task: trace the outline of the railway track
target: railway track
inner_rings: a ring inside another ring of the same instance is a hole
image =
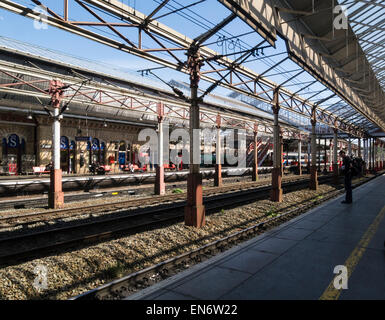
[[[177,221],[183,217],[183,208],[185,204],[185,194],[177,194],[179,195],[151,197],[152,201],[158,201],[156,205],[143,208],[127,209],[128,200],[124,206],[121,202],[114,204],[106,204],[102,210],[115,211],[120,214],[110,215],[89,221],[50,229],[4,237],[0,241],[0,265],[7,265],[34,257],[40,257],[48,254],[53,251],[67,249],[93,243],[142,230]],[[212,188],[211,192],[205,192],[204,201],[207,213],[261,199],[269,197],[270,185],[257,187],[251,183],[249,185],[243,184],[236,189],[237,186],[217,188]],[[283,182],[286,191],[291,191],[308,185],[309,179],[297,179]],[[80,209],[87,210],[91,213],[101,206],[91,206]],[[332,177],[322,177],[320,182],[325,182]],[[159,199],[166,201],[173,203],[159,203]],[[66,210],[58,210],[59,214]],[[137,200],[143,203],[143,199]]]
[[[117,212],[121,210],[145,205],[148,206],[161,203],[178,201],[186,199],[186,193],[181,194],[174,194],[170,195],[141,197],[140,199],[133,199],[86,206],[79,208],[70,208],[54,210],[46,210],[38,212],[15,214],[17,215],[7,214],[0,217],[0,230],[6,228],[13,227],[20,225],[24,227],[29,224],[50,221],[57,219],[62,219],[85,215],[92,215],[113,212]],[[271,181],[265,181],[252,182],[246,182],[241,185],[238,183],[226,185],[222,187],[209,187],[204,189],[204,194],[207,196],[219,193],[231,192],[238,190],[244,190],[261,186],[269,186]],[[300,177],[283,178],[283,183],[307,180],[308,182],[308,175]]]
[[[75,202],[78,201],[96,199],[108,197],[112,197],[116,195],[122,196],[123,195],[139,195],[147,193],[150,193],[154,190],[153,185],[146,185],[144,186],[133,186],[129,189],[118,189],[114,190],[104,191],[100,189],[94,189],[90,192],[84,192],[76,194],[71,194],[65,195],[65,203]],[[48,204],[48,195],[43,197],[33,197],[21,199],[13,200],[0,200],[0,212],[6,210],[18,209],[33,208],[45,208]],[[177,181],[173,183],[168,183],[166,186],[166,191],[177,187],[186,186],[186,182]],[[234,176],[234,178],[223,178],[234,180],[232,179],[240,180],[244,178],[243,176]],[[211,181],[203,181],[203,185],[206,186],[212,183]],[[262,177],[268,175],[261,175]]]
[[[259,222],[252,226],[223,238],[210,243],[157,264],[108,283],[72,298],[69,300],[103,300],[122,299],[156,282],[161,281],[182,270],[185,270],[187,265],[191,266],[211,257],[218,253],[226,250],[240,242],[242,242],[273,227],[291,219],[296,216],[323,202],[327,201],[343,193],[345,190],[337,190],[326,195],[321,200],[317,197],[300,206],[280,214],[272,218],[264,217]],[[355,188],[375,178],[375,176],[353,185],[352,187]]]

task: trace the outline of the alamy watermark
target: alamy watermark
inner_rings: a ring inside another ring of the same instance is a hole
[[[348,10],[346,6],[339,5],[335,7],[334,6],[333,13],[337,15],[334,19],[333,21],[333,25],[334,29],[339,30],[343,29],[347,30],[348,28]]]
[[[336,275],[333,282],[334,288],[338,290],[344,289],[344,290],[348,289],[348,270],[346,266],[342,265],[336,265],[333,272]]]
[[[46,23],[47,17],[48,19],[48,14],[47,10],[43,7],[38,5],[34,7],[33,11],[37,12],[39,14],[39,18],[33,20],[33,27],[38,30],[44,30],[48,29],[48,24]]]
[[[162,127],[162,140],[160,140],[160,132],[150,128],[143,129],[139,132],[138,139],[139,142],[146,142],[139,148],[139,162],[143,164],[163,164],[171,162],[179,165],[181,161],[184,164],[203,164],[207,165],[220,164],[224,164],[226,159],[227,165],[233,165],[239,168],[245,168],[247,155],[246,142],[246,130],[241,129],[237,130],[228,129],[220,131],[219,138],[217,129],[194,129],[191,137],[188,129],[178,128],[169,133],[169,126],[165,123]],[[170,150],[170,141],[175,147]],[[215,157],[212,150],[215,145]],[[217,142],[221,143],[218,149]],[[161,158],[160,151],[164,152]]]
[[[48,287],[48,283],[47,285],[48,279],[48,268],[46,265],[40,264],[36,266],[33,271],[36,276],[34,279],[33,286],[37,291],[39,291],[46,290]]]

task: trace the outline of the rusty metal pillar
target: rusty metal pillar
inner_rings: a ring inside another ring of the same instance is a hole
[[[311,121],[312,126],[311,141],[311,157],[310,178],[310,189],[312,190],[316,190],[318,189],[317,168],[317,153],[316,132],[316,126],[315,111],[313,111],[313,115]]]
[[[338,129],[334,128],[333,131],[334,131],[333,148],[333,162],[332,166],[333,170],[333,182],[334,184],[338,184],[339,182],[339,176],[338,157]]]
[[[299,135],[298,144],[298,174],[301,175],[302,175],[302,166],[301,162],[302,154],[302,146],[301,135]]]
[[[252,181],[257,181],[258,179],[258,125],[256,122],[254,125],[254,158],[252,176]]]
[[[221,116],[217,114],[216,121],[216,127],[217,131],[216,134],[216,160],[215,171],[214,182],[214,186],[221,187],[222,185],[222,167],[221,156],[222,152],[221,139]]]
[[[188,65],[190,77],[191,98],[191,102],[189,110],[189,123],[190,145],[190,156],[189,173],[187,181],[187,203],[185,207],[185,224],[188,226],[193,226],[199,228],[205,225],[205,208],[203,204],[202,175],[200,172],[200,136],[199,132],[200,126],[198,92],[198,88],[200,77],[200,70],[203,63],[201,59],[198,47],[192,46],[188,51]],[[193,148],[195,144],[197,147]]]
[[[62,190],[62,171],[60,167],[60,105],[63,95],[63,84],[61,81],[51,80],[50,83],[49,93],[51,97],[51,105],[54,111],[53,118],[53,142],[52,153],[53,167],[50,173],[50,181],[49,198],[48,200],[49,204],[49,208],[57,209],[64,207],[64,194]]]
[[[279,101],[279,90],[277,87],[274,91],[273,103],[272,107],[274,115],[273,135],[274,135],[273,163],[272,176],[272,188],[270,196],[271,196],[271,201],[278,202],[282,202],[283,198],[282,183],[282,154],[280,136],[280,128],[278,122],[279,108],[280,110]]]
[[[157,161],[158,163],[156,169],[155,190],[155,194],[158,195],[164,195],[165,193],[164,169],[164,161],[163,157],[164,153],[163,144],[164,140],[163,131],[164,105],[160,102],[157,104],[158,124],[158,151],[157,153],[158,157]]]

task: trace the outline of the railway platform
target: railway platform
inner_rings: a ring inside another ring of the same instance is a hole
[[[231,300],[280,299],[347,299],[351,300],[362,299],[385,299],[385,264],[384,251],[385,229],[385,174],[353,190],[353,204],[341,204],[344,195],[329,201],[286,223],[214,257],[192,267],[185,271],[130,296],[126,300]]]

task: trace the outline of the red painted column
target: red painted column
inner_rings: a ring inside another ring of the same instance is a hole
[[[273,160],[272,179],[272,188],[270,196],[271,201],[278,202],[282,202],[283,198],[282,183],[282,154],[280,134],[280,130],[278,122],[278,116],[280,107],[279,104],[279,90],[278,88],[274,90],[273,104],[272,107],[274,115],[274,124],[273,128],[274,140],[273,144],[274,144],[273,156],[274,156]]]
[[[216,137],[216,160],[215,169],[214,182],[214,186],[219,187],[221,187],[223,183],[222,180],[222,171],[221,156],[222,152],[221,139],[221,116],[218,114],[216,118],[216,126],[217,130]]]
[[[185,224],[188,226],[193,226],[199,228],[205,225],[205,208],[203,204],[202,175],[200,172],[200,148],[194,148],[194,130],[195,128],[199,130],[200,126],[198,95],[198,86],[200,78],[200,69],[203,64],[200,57],[199,48],[193,47],[188,50],[188,65],[190,77],[191,98],[191,102],[189,110],[189,123],[190,145],[190,156],[189,173],[187,181],[187,203],[185,207]],[[200,147],[200,138],[199,141],[195,141]]]
[[[164,195],[165,193],[164,171],[163,154],[164,150],[163,149],[163,144],[164,140],[163,133],[163,123],[164,111],[164,107],[162,103],[158,103],[157,105],[158,121],[158,158],[156,170],[155,185],[155,194],[158,195]]]
[[[258,131],[258,125],[256,122],[254,125],[254,158],[252,176],[252,181],[257,181],[258,179],[258,137],[257,139]]]
[[[61,81],[52,80],[50,83],[49,93],[51,96],[51,105],[54,109],[53,124],[53,135],[52,152],[53,166],[50,173],[50,187],[48,197],[48,202],[49,208],[58,209],[64,207],[64,194],[62,190],[62,171],[60,167],[60,106],[63,95],[63,84]]]

